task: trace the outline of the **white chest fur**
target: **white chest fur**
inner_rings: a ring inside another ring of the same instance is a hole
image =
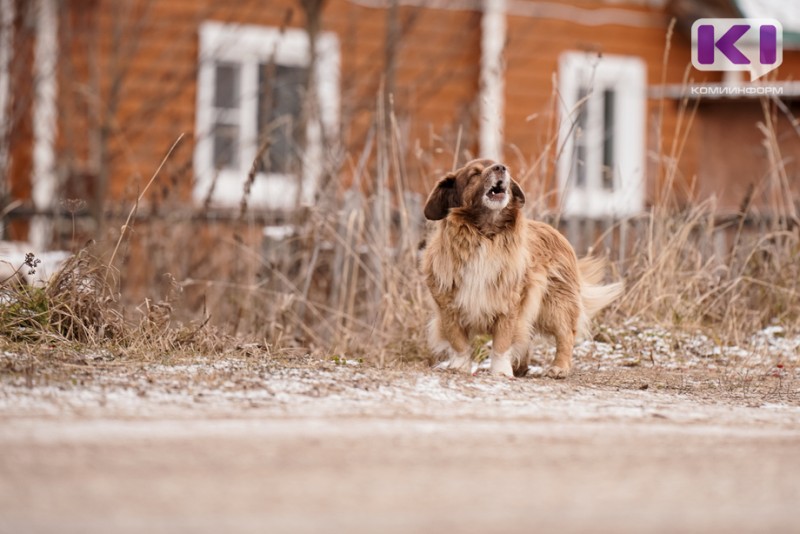
[[[481,240],[471,251],[461,266],[455,289],[454,302],[459,309],[466,326],[484,330],[498,315],[507,314],[514,308],[518,299],[525,271],[524,258],[520,249],[515,246],[508,247],[508,243],[498,243],[488,240]]]

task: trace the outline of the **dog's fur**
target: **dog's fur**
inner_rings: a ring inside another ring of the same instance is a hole
[[[505,166],[491,160],[473,160],[460,169],[443,177],[430,194],[424,210],[426,218],[437,222],[423,253],[422,269],[436,305],[435,315],[430,327],[430,342],[435,351],[448,353],[449,359],[443,366],[471,373],[472,364],[470,338],[479,334],[490,334],[492,338],[491,370],[493,374],[522,376],[528,369],[528,351],[532,335],[537,332],[554,335],[556,342],[556,358],[546,374],[554,378],[564,378],[569,374],[575,337],[587,333],[589,318],[621,294],[622,284],[600,285],[604,272],[604,263],[591,257],[578,261],[570,243],[550,225],[524,218],[521,210],[526,197]]]

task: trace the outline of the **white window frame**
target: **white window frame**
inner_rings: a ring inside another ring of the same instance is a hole
[[[201,24],[199,35],[199,65],[197,95],[196,139],[194,158],[195,183],[194,188],[195,201],[204,203],[213,185],[211,205],[218,207],[235,207],[240,205],[244,192],[244,186],[258,150],[258,66],[271,60],[280,65],[304,67],[310,65],[310,47],[307,32],[299,29],[281,29],[273,27],[231,24],[208,21]],[[247,205],[254,208],[279,209],[295,208],[299,191],[302,206],[313,203],[317,182],[323,170],[323,134],[335,135],[338,129],[340,96],[339,89],[340,54],[337,36],[330,32],[322,32],[317,37],[316,88],[320,121],[308,121],[306,133],[306,148],[302,158],[302,176],[276,173],[259,173],[253,183]],[[215,170],[214,165],[213,136],[216,63],[237,63],[240,68],[238,168]]]
[[[621,217],[635,215],[644,209],[645,172],[646,65],[641,58],[630,56],[620,56],[570,51],[562,54],[559,59],[560,122],[559,141],[560,152],[557,164],[557,173],[563,214],[567,216],[600,217],[614,216]],[[613,110],[613,174],[614,186],[612,191],[603,187],[603,148],[604,124],[603,93],[608,90],[615,91],[615,104]],[[585,164],[586,183],[581,187],[575,185],[576,145],[575,140],[577,135],[586,136],[583,141],[587,148]],[[586,106],[586,131],[579,131],[576,124],[580,105]],[[581,86],[590,89],[585,102],[579,104],[578,97]]]

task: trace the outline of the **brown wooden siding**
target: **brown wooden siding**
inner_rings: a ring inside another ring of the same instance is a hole
[[[304,16],[295,0],[245,0],[228,4],[207,0],[70,0],[62,4],[58,148],[63,176],[76,176],[77,182],[91,182],[107,163],[110,200],[129,202],[137,195],[176,138],[183,133],[187,137],[168,162],[148,200],[164,205],[191,202],[193,141],[196,107],[199,24],[207,20],[281,27],[291,12],[290,27],[304,27]],[[481,20],[480,12],[405,6],[399,8],[394,104],[411,187],[424,194],[435,178],[451,166],[458,133],[461,128],[461,149],[477,154]],[[616,3],[612,6],[664,19],[664,27],[585,26],[568,21],[509,15],[506,52],[505,105],[505,157],[518,173],[526,171],[546,151],[557,131],[554,113],[554,79],[560,54],[568,50],[592,50],[607,54],[637,55],[646,62],[649,85],[661,84],[668,16],[659,9]],[[337,33],[341,48],[341,138],[350,157],[356,161],[364,148],[367,131],[374,120],[377,97],[384,77],[387,52],[387,11],[342,0],[328,0],[322,18],[322,30]],[[672,193],[681,201],[706,196],[732,160],[721,157],[707,158],[722,131],[741,127],[750,130],[757,115],[738,113],[733,106],[710,104],[699,109],[684,147]],[[650,99],[647,111],[648,201],[656,201],[664,181],[654,154],[671,155],[673,143],[682,139],[676,128],[688,118],[680,113],[680,101]],[[15,124],[11,181],[14,198],[28,198],[32,140],[29,109],[22,109],[19,124]],[[690,56],[689,38],[677,32],[672,36],[664,81],[669,84],[682,83]],[[543,192],[554,187],[553,153],[543,159],[548,164],[532,172],[529,186]],[[776,79],[800,78],[800,51],[787,51]],[[20,33],[15,48],[15,64],[30,66],[33,57],[31,33]],[[736,165],[752,167],[743,174],[754,176],[764,173],[762,158],[742,158]],[[694,81],[720,81],[720,74],[688,71]],[[609,7],[604,1],[568,1],[585,9]],[[733,187],[723,206],[731,209],[741,193]],[[99,130],[108,138],[106,155],[98,154]],[[15,84],[31,84],[30,68],[15,78]],[[14,105],[30,107],[30,99],[17,97]],[[340,180],[349,185],[350,168],[347,164]],[[20,18],[25,2],[18,1]],[[14,90],[16,95],[33,93]]]
[[[209,0],[132,2],[127,10],[108,0],[97,0],[94,29],[74,22],[90,18],[85,2],[76,2],[69,29],[75,40],[69,50],[75,85],[92,87],[90,61],[98,62],[101,75],[98,96],[101,108],[109,112],[110,199],[123,199],[135,193],[158,164],[169,146],[183,132],[188,136],[164,168],[164,176],[177,187],[177,199],[190,199],[198,53],[198,27],[203,20],[281,27],[291,12],[289,27],[303,27],[305,20],[295,1],[274,0],[266,10],[263,2],[250,0],[223,7]],[[474,150],[476,124],[474,120],[479,68],[480,13],[400,8],[400,38],[397,44],[394,104],[406,149],[419,145],[426,149],[425,165],[410,169],[415,177],[452,160],[452,154],[443,155],[454,146],[459,124],[463,127],[467,147]],[[337,33],[341,47],[342,139],[352,158],[358,158],[374,114],[386,57],[386,12],[341,1],[327,2],[322,30]],[[90,138],[71,139],[71,153],[88,155]],[[95,31],[96,60],[86,54],[81,43],[92,40]],[[88,129],[63,125],[62,129],[86,133]],[[114,80],[120,79],[119,90],[114,93]],[[71,119],[82,126],[77,112]],[[437,141],[431,142],[431,132],[435,132]],[[415,188],[424,187],[415,179]],[[93,165],[77,162],[77,167]]]
[[[32,115],[34,76],[32,68],[34,52],[32,36],[35,30],[32,24],[34,11],[31,5],[23,0],[16,0],[13,24],[13,53],[9,67],[10,86],[9,90],[10,100],[8,109],[9,125],[8,147],[10,158],[7,171],[7,183],[10,200],[29,200],[31,196],[30,176],[33,169],[33,128]],[[18,240],[27,238],[28,226],[25,221],[13,221],[6,229],[6,239]]]

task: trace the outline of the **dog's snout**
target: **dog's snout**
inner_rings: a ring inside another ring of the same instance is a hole
[[[504,165],[500,164],[495,164],[492,168],[493,171],[500,173],[505,173],[507,169]]]

